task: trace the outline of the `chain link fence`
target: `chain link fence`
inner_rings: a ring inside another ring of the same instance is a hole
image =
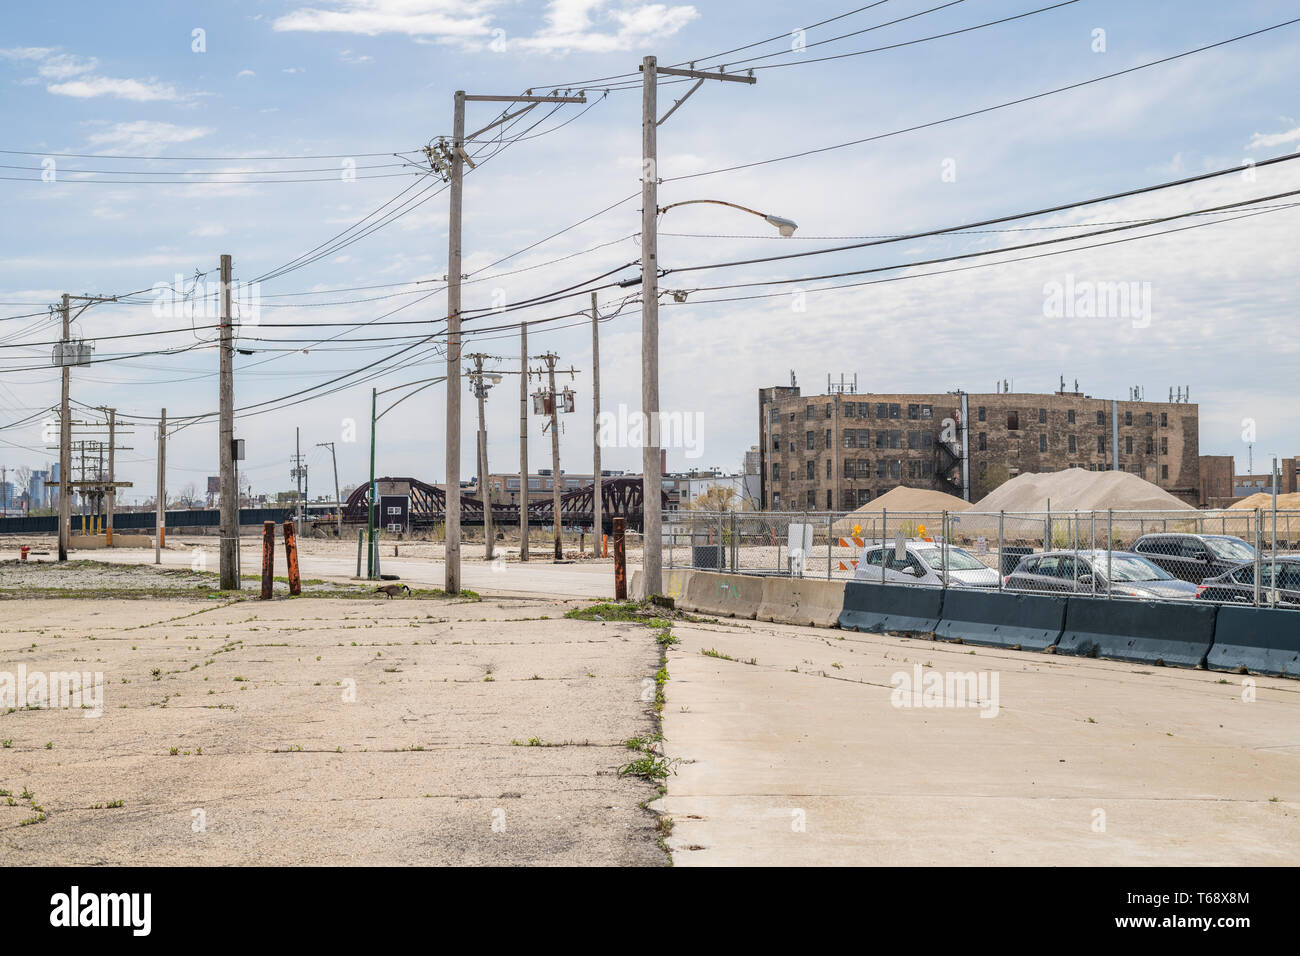
[[[1300,511],[1106,511],[1052,512],[720,512],[686,511],[664,513],[663,525],[664,566],[765,575],[785,575],[938,587],[975,587],[1022,592],[1086,594],[1115,598],[1207,601],[1300,609]]]

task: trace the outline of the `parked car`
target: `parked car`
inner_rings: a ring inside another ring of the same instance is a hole
[[[1197,596],[1197,585],[1176,579],[1141,555],[1117,551],[1108,553],[1102,550],[1048,552],[1024,556],[1003,585],[1009,590],[1061,593],[1110,594],[1118,596],[1165,600],[1191,600]]]
[[[1261,604],[1275,604],[1284,607],[1300,607],[1300,556],[1287,555],[1276,558],[1276,601],[1270,601],[1271,594],[1274,590],[1274,560],[1269,557],[1262,557],[1260,581]],[[1197,590],[1197,600],[1254,604],[1255,565],[1252,561],[1217,576],[1205,580]]]
[[[894,545],[867,545],[862,551],[854,580],[880,583],[882,579],[881,563],[883,554],[885,562],[883,577],[884,583],[942,586],[943,578],[944,549],[942,545],[923,541],[906,541],[906,558],[899,560]],[[973,587],[996,588],[999,583],[996,570],[983,564],[976,556],[958,546],[947,546],[948,582],[949,587]]]
[[[1241,538],[1225,535],[1219,535],[1162,532],[1144,535],[1135,542],[1132,550],[1177,578],[1197,584],[1209,577],[1217,576],[1255,558],[1255,549]]]

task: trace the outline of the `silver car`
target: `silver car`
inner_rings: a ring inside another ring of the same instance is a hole
[[[1092,594],[1163,600],[1194,600],[1198,590],[1196,584],[1176,579],[1141,555],[1130,552],[1095,550],[1077,551],[1055,551],[1024,556],[1006,580],[1005,586],[1007,590],[1083,594]]]
[[[922,541],[906,541],[906,558],[898,559],[894,545],[867,545],[862,551],[854,579],[870,583],[916,584],[940,587],[943,583],[944,551],[947,555],[948,587],[964,587],[997,588],[999,582],[996,570],[985,565],[975,556],[961,548]],[[882,555],[885,562],[882,577]]]

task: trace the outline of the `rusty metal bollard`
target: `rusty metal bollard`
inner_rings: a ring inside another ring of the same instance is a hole
[[[270,600],[273,595],[273,575],[275,540],[275,521],[265,521],[264,525],[261,588],[261,600]]]
[[[613,522],[614,528],[614,561],[615,583],[615,599],[620,600],[627,600],[627,594],[626,557],[625,552],[625,518],[615,517]]]
[[[284,532],[289,588],[290,595],[297,596],[301,593],[301,589],[295,533],[292,520],[285,520],[284,525]]]

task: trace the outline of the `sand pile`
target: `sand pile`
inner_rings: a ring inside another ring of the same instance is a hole
[[[1253,494],[1230,506],[1229,511],[1262,509],[1271,512],[1273,507],[1272,492]],[[1279,511],[1286,510],[1300,510],[1300,493],[1279,493],[1277,497],[1277,507]]]
[[[1103,511],[1109,509],[1132,512],[1195,511],[1193,506],[1134,474],[1120,471],[1090,471],[1083,469],[1068,469],[1050,473],[1026,473],[1007,481],[977,503],[975,510],[981,512],[1030,512]]]
[[[898,530],[901,522],[922,523],[938,532],[942,511],[956,512],[971,508],[970,503],[958,497],[934,490],[913,488],[900,485],[847,515],[833,525],[835,535],[850,536],[855,525],[862,528],[864,534],[878,535],[880,531],[880,517],[882,512],[888,512],[888,521],[891,534]]]

